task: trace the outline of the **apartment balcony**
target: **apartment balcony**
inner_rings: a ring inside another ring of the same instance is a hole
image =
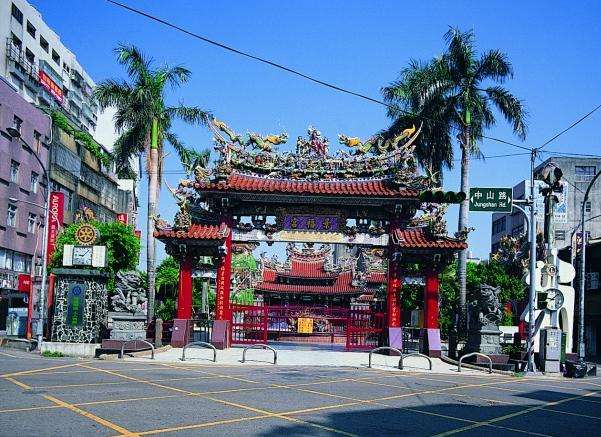
[[[16,74],[18,77],[31,83],[38,84],[38,67],[26,58],[21,48],[15,45],[10,38],[7,41],[6,57],[10,61],[12,61],[12,66],[9,61],[9,67],[11,72]]]

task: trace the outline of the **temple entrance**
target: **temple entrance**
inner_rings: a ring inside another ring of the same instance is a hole
[[[270,245],[233,244],[234,257],[239,261],[233,263],[232,273],[231,316],[231,344],[273,343],[291,345],[319,345],[342,349],[370,349],[382,342],[386,324],[386,285],[387,267],[382,251],[342,244],[277,243]],[[240,293],[245,293],[246,304],[237,303]],[[252,271],[249,267],[255,259],[259,260],[257,269]],[[252,295],[252,302],[247,301]]]
[[[458,250],[466,249],[465,236],[454,238],[446,235],[445,206],[432,200],[443,202],[455,197],[441,192],[431,196],[436,180],[435,174],[419,175],[413,152],[421,128],[409,128],[396,138],[386,139],[376,136],[363,143],[357,138],[339,135],[339,141],[354,150],[351,154],[342,150],[329,154],[329,141],[316,129],[308,128],[308,137],[298,137],[295,151],[276,152],[275,147],[286,142],[288,134],[239,136],[223,122],[214,119],[212,124],[218,159],[212,170],[190,164],[189,179],[182,180],[174,194],[180,207],[172,225],[158,219],[154,235],[166,245],[166,251],[180,262],[180,284],[175,325],[180,335],[170,344],[181,347],[189,340],[187,331],[192,314],[192,274],[201,257],[208,256],[214,260],[215,278],[212,342],[220,347],[257,342],[312,342],[344,345],[345,349],[368,349],[382,344],[402,348],[401,293],[405,276],[414,271],[424,280],[423,320],[420,327],[429,355],[440,355],[440,336],[438,328],[438,274]],[[253,282],[254,295],[251,302],[239,300],[240,280],[232,263],[234,251],[256,249],[257,244],[272,246],[279,242],[287,244],[280,261],[260,256],[261,274]],[[346,259],[337,247],[353,249]]]

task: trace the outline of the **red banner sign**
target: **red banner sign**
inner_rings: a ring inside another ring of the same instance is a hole
[[[116,220],[126,225],[128,224],[128,214],[126,213],[118,213],[116,216]]]
[[[27,274],[19,274],[18,277],[18,291],[25,293],[30,293],[31,289],[31,276]]]
[[[50,194],[48,225],[47,263],[51,260],[56,247],[56,241],[60,230],[64,222],[64,193],[52,191]]]
[[[56,99],[59,104],[63,104],[63,92],[60,86],[55,83],[48,74],[41,70],[39,70],[38,75],[39,81],[42,86]]]
[[[222,255],[218,262],[216,277],[216,292],[215,315],[216,320],[230,320],[230,299],[231,277],[231,267],[232,255],[231,251],[232,241],[232,233],[230,232],[225,242],[225,247],[226,253]]]

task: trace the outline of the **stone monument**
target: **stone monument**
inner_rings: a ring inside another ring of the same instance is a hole
[[[140,273],[135,271],[120,271],[116,276],[115,294],[111,298],[111,304],[112,310],[109,314],[110,339],[117,340],[127,340],[146,339],[146,324],[147,304],[146,291]]]
[[[481,284],[480,287],[473,292],[474,299],[470,304],[468,331],[468,339],[465,350],[467,352],[477,352],[489,355],[502,355],[502,350],[500,343],[500,338],[501,332],[498,327],[502,319],[503,312],[501,303],[499,299],[500,287],[495,287],[485,284]]]

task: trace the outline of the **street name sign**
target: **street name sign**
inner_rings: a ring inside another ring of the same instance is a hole
[[[512,210],[512,188],[474,187],[476,188],[470,188],[469,205],[469,210],[475,212],[503,212],[510,213]]]

